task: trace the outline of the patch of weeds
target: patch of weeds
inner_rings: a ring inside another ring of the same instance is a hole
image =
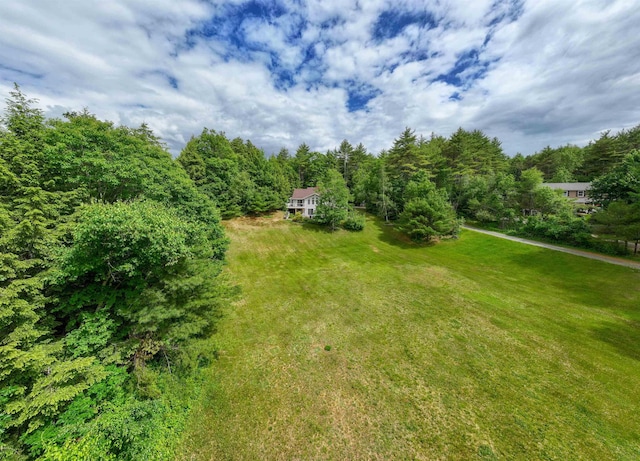
[[[484,445],[480,445],[477,452],[479,456],[483,459],[492,460],[496,460],[498,459],[496,455],[491,447],[483,444]]]

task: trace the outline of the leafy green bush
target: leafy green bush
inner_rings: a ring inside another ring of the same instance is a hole
[[[618,256],[624,256],[629,254],[629,250],[625,246],[618,242],[610,241],[603,241],[595,239],[592,239],[588,247],[593,250],[598,252]]]
[[[295,213],[291,219],[292,223],[293,222],[299,223],[304,221],[305,219],[304,215],[301,213]]]
[[[355,213],[350,213],[347,218],[342,221],[341,225],[344,229],[352,231],[362,231],[365,226],[365,218],[363,215]]]
[[[623,245],[616,241],[596,239],[591,236],[589,225],[583,218],[562,218],[554,216],[549,216],[543,219],[538,216],[528,217],[527,221],[514,231],[507,232],[508,235],[515,235],[575,246],[596,251],[602,253],[621,256],[625,255],[629,253],[628,249]]]
[[[583,219],[570,217],[563,218],[556,216],[549,216],[543,219],[538,216],[534,216],[527,219],[517,231],[519,235],[547,240],[559,243],[563,243],[580,246],[589,246],[592,239],[590,233],[589,227]]]

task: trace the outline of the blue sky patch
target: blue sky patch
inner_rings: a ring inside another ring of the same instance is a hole
[[[271,59],[271,63],[267,66],[270,72],[275,88],[281,90],[285,90],[292,87],[295,83],[295,76],[294,72],[281,66],[280,64],[278,55],[275,53],[270,53]]]
[[[348,86],[347,88],[348,96],[347,107],[349,112],[353,112],[365,109],[368,102],[383,93],[380,90],[366,83],[351,81],[346,82]]]
[[[489,66],[495,61],[480,60],[480,53],[476,48],[465,52],[458,56],[456,63],[450,71],[446,73],[438,75],[434,81],[441,81],[453,86],[460,87],[468,87],[476,80],[483,78],[487,74]]]
[[[297,43],[302,37],[302,34],[308,25],[307,20],[303,17],[296,14],[289,14],[287,16],[294,29],[287,31],[287,42],[293,44]]]
[[[323,30],[329,30],[337,26],[345,23],[345,19],[339,16],[334,17],[324,21],[320,24],[320,28]]]
[[[430,52],[427,50],[423,50],[417,49],[419,50],[410,50],[403,52],[400,56],[403,61],[411,62],[415,62],[424,61],[431,58],[438,56],[438,53],[434,52]]]
[[[170,86],[174,89],[178,89],[178,81],[175,77],[169,75],[167,76]]]
[[[510,23],[516,21],[524,12],[524,0],[510,0],[506,1],[502,0],[496,0],[490,10],[493,15],[493,17],[487,26],[491,27],[495,26],[502,22]]]
[[[404,29],[410,25],[415,24],[422,28],[430,29],[437,27],[437,22],[433,15],[425,11],[417,13],[413,12],[393,10],[388,10],[382,12],[378,17],[373,27],[372,35],[375,40],[379,42],[384,40],[393,38],[401,34]]]
[[[277,1],[257,1],[253,0],[242,4],[233,9],[235,16],[241,20],[247,17],[255,17],[271,19],[281,16],[287,12]]]
[[[237,51],[251,51],[260,48],[246,41],[242,25],[247,19],[261,19],[270,22],[286,14],[286,10],[276,1],[257,1],[253,0],[242,4],[226,6],[220,14],[200,23],[198,27],[188,30],[184,37],[187,48],[193,47],[199,38],[205,39],[214,38],[230,44]],[[232,49],[229,54],[234,54]],[[298,35],[302,32],[297,31]]]

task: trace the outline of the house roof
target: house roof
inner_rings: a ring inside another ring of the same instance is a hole
[[[310,188],[302,189],[294,189],[291,199],[304,199],[314,194],[318,194],[318,188],[316,187],[308,187]]]
[[[543,183],[542,186],[549,187],[553,189],[558,189],[574,191],[584,191],[590,189],[591,183],[589,182],[574,182],[572,183]]]

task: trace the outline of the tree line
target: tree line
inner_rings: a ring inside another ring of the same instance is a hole
[[[614,134],[607,132],[584,147],[568,145],[555,148],[547,147],[530,156],[516,155],[510,158],[504,152],[498,139],[489,137],[480,130],[469,131],[460,128],[448,137],[432,134],[427,138],[407,127],[388,149],[373,156],[362,143],[354,145],[345,140],[336,148],[323,153],[313,151],[303,142],[292,155],[286,148],[268,158],[249,141],[227,139],[224,134],[205,129],[200,136],[191,139],[177,159],[200,189],[216,203],[224,217],[281,210],[293,188],[321,186],[327,200],[314,220],[335,228],[338,222],[358,228],[362,226],[348,205],[350,201],[385,219],[417,242],[456,235],[463,221],[501,229],[510,233],[617,253],[626,252],[626,245],[616,245],[615,240],[638,242],[637,180],[638,176],[637,153],[640,148],[640,126]],[[591,196],[600,211],[589,218],[576,214],[594,206],[579,210],[558,191],[542,186],[544,182],[576,182],[592,182]],[[602,237],[596,240],[592,236],[594,232]]]

